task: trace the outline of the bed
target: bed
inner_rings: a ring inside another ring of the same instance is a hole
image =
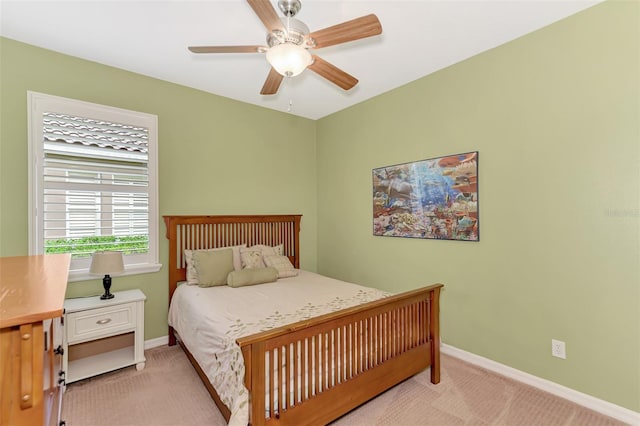
[[[179,342],[223,415],[231,424],[272,425],[327,424],[407,378],[430,367],[431,383],[440,383],[439,321],[439,296],[441,283],[395,295],[386,294],[360,304],[243,335],[232,338],[242,367],[234,369],[247,395],[241,404],[232,404],[230,410],[228,398],[221,398],[213,383],[211,366],[204,363],[202,353],[208,350],[193,342],[186,344],[173,327],[169,326],[169,345]],[[177,302],[188,289],[176,292],[180,283],[187,277],[185,251],[245,245],[250,247],[255,245],[278,246],[296,269],[300,268],[300,229],[301,215],[244,215],[240,216],[164,216],[169,247],[169,294],[170,312],[174,294]],[[293,285],[284,278],[268,287],[272,289],[280,285]],[[300,270],[301,278],[315,280],[316,275]],[[238,406],[247,412],[243,415],[237,414]],[[238,289],[222,289],[228,293]]]

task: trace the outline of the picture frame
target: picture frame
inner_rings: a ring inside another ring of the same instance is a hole
[[[372,169],[373,191],[373,236],[379,236],[466,241],[479,241],[479,228],[478,165],[479,151],[468,152]]]

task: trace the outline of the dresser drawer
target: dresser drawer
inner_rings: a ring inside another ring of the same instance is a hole
[[[116,334],[133,330],[136,326],[136,303],[127,303],[118,305],[70,313],[66,317],[66,323],[67,341],[69,344]]]

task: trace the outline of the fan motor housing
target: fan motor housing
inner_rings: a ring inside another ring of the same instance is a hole
[[[310,31],[306,24],[299,20],[289,17],[285,18],[280,18],[286,31],[282,31],[276,30],[268,34],[266,40],[269,47],[272,47],[284,43],[289,43],[302,46],[306,48],[312,48],[314,45],[313,39],[308,37]]]

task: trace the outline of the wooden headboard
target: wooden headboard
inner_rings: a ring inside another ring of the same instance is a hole
[[[181,216],[163,216],[166,227],[166,237],[169,241],[169,302],[177,286],[177,283],[186,279],[186,265],[184,253],[185,249],[192,250],[216,248],[244,244],[251,246],[257,244],[263,244],[272,246],[284,244],[284,254],[288,256],[295,268],[299,268],[300,257],[299,242],[300,223],[302,215],[227,215],[215,216],[183,215]]]

